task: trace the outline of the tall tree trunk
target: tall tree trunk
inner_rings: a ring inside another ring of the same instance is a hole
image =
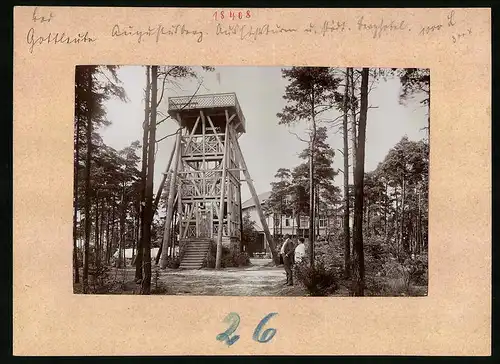
[[[137,249],[138,242],[139,238],[140,222],[140,200],[138,204],[139,205],[137,205],[134,218],[133,229],[133,235],[132,256],[132,262],[135,262],[135,260],[139,252]]]
[[[351,107],[352,127],[352,146],[353,154],[352,152],[353,168],[353,172],[356,165],[356,159],[355,155],[357,148],[357,126],[356,107],[356,103],[352,101]],[[350,84],[351,89],[351,93],[350,97],[353,101],[355,97],[354,70],[353,67],[350,70],[350,75],[349,79],[347,83],[347,88]]]
[[[394,236],[396,247],[396,257],[399,261],[399,253],[400,255],[399,248],[399,209],[400,205],[399,200],[398,189],[396,185],[394,188],[395,203],[394,220]]]
[[[156,138],[157,95],[157,80],[158,66],[151,66],[151,112],[149,132],[148,158],[148,162],[145,197],[145,220],[147,224],[143,241],[142,241],[144,273],[144,278],[142,281],[141,290],[141,294],[149,295],[151,290],[151,228],[153,217],[153,189],[154,167],[154,157]]]
[[[79,151],[80,145],[79,141],[80,137],[80,120],[76,117],[76,136],[74,144],[74,149],[75,153],[74,162],[73,197],[74,195],[73,218],[73,256],[74,278],[74,283],[79,283],[80,281],[79,269],[78,252],[77,246],[78,226],[77,215],[78,217],[78,183],[79,161]]]
[[[125,185],[123,181],[122,190],[121,202],[120,223],[120,234],[118,250],[118,267],[121,268],[123,263],[124,266],[125,264],[124,257],[124,252],[125,228],[125,218],[126,214],[125,201]]]
[[[368,81],[369,69],[364,67],[362,71],[361,90],[361,100],[359,124],[359,131],[356,155],[356,164],[354,185],[355,185],[354,227],[353,238],[354,251],[353,278],[353,294],[356,296],[364,296],[364,273],[365,275],[363,242],[362,223],[364,176],[365,151],[366,129],[368,102]]]
[[[90,245],[91,225],[90,209],[91,201],[90,197],[91,191],[91,167],[92,145],[92,92],[93,86],[92,73],[92,69],[90,66],[85,74],[88,78],[87,121],[86,135],[87,147],[85,173],[85,200],[84,204],[85,226],[84,258],[83,269],[83,293],[88,293],[88,284],[89,252]]]
[[[384,200],[385,198],[384,205],[384,242],[388,243],[387,242],[388,236],[388,226],[387,222],[388,216],[387,218],[388,200],[388,185],[386,181],[385,183],[385,193]]]
[[[112,202],[112,211],[111,232],[111,237],[109,243],[109,250],[107,254],[107,263],[110,264],[111,258],[114,252],[113,251],[115,244],[113,244],[115,240],[115,229],[116,209],[116,203],[114,195],[112,195],[111,204]]]
[[[369,237],[371,236],[370,227],[370,207],[367,200],[367,204],[366,213],[367,217],[366,221],[367,225],[367,236]]]
[[[417,217],[418,227],[417,231],[418,243],[418,253],[422,253],[423,249],[422,227],[421,210],[421,201],[420,186],[418,186],[418,213]]]
[[[315,208],[315,158],[316,136],[316,115],[315,106],[316,102],[314,90],[313,86],[311,96],[311,108],[312,130],[311,138],[310,142],[309,165],[309,179],[310,189],[309,224],[309,252],[310,266],[314,269],[314,243],[315,237],[314,230]]]
[[[297,222],[297,236],[301,235],[300,234],[300,209],[295,216],[295,218]]]
[[[273,213],[272,215],[273,221],[273,236],[276,236],[277,234],[276,219],[277,221],[276,214],[277,213]]]
[[[99,236],[99,264],[102,265],[103,261],[102,262],[104,247],[103,249],[104,241],[104,235],[105,231],[104,226],[105,218],[105,200],[101,200],[100,224],[99,231],[100,231]]]
[[[405,220],[405,216],[406,190],[406,182],[404,177],[403,176],[402,187],[402,192],[401,213],[401,219],[400,234],[401,238],[400,239],[404,253],[408,253],[408,244],[407,240],[404,235]]]
[[[142,154],[141,175],[140,204],[140,220],[141,218],[140,236],[137,248],[138,252],[135,263],[136,266],[135,279],[138,284],[143,279],[142,263],[144,252],[143,254],[142,244],[147,226],[147,222],[145,218],[145,199],[146,183],[148,159],[148,141],[150,125],[150,71],[150,66],[146,66],[146,79],[145,102],[145,116],[143,126]]]
[[[430,110],[430,107],[431,101],[430,92],[430,88],[429,86],[428,97],[428,107],[427,118],[427,122],[428,140],[430,144]],[[430,83],[430,80],[429,81]]]
[[[95,191],[96,195],[95,216],[95,236],[94,249],[95,267],[99,269],[99,205],[98,192],[97,190]]]
[[[343,136],[343,151],[344,173],[343,175],[344,179],[344,204],[343,223],[344,245],[344,275],[347,280],[351,275],[351,258],[350,254],[351,250],[350,243],[349,209],[349,158],[348,135],[348,91],[349,77],[346,76],[346,83],[344,92]],[[347,76],[349,68],[346,69],[346,74]]]
[[[110,243],[109,245],[110,239],[110,219],[109,196],[107,200],[108,202],[108,206],[106,216],[106,238],[105,236],[106,244],[106,252],[104,256],[104,257],[106,264],[109,264],[109,260],[108,255],[109,257]]]
[[[310,144],[309,167],[309,173],[310,195],[309,218],[309,258],[311,267],[314,267],[314,227],[315,211],[314,204],[315,206],[314,189],[314,154],[315,132],[315,123],[313,120],[313,132],[311,138]]]
[[[283,212],[283,200],[281,196],[280,198],[280,235],[283,236]]]
[[[319,191],[319,186],[317,186],[316,189],[316,214],[315,212],[316,218],[316,237],[319,237],[320,235],[320,216]]]

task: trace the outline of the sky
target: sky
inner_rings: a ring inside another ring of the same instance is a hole
[[[217,67],[211,72],[204,71],[199,67],[193,67],[199,74],[199,80],[184,80],[177,85],[169,87],[159,107],[160,111],[167,115],[167,98],[171,96],[188,96],[193,94],[202,82],[197,94],[206,94],[224,92],[235,92],[246,120],[246,133],[240,137],[239,142],[248,168],[258,194],[271,190],[270,183],[275,180],[274,175],[279,168],[293,168],[304,161],[297,156],[308,145],[298,139],[292,132],[305,139],[307,125],[303,123],[290,127],[278,124],[277,114],[286,105],[283,96],[287,81],[281,77],[281,67],[227,67]],[[427,137],[427,132],[423,129],[427,124],[427,109],[418,104],[418,99],[409,101],[406,105],[399,105],[400,79],[393,78],[386,81],[379,80],[368,96],[369,107],[367,119],[365,163],[365,172],[373,171],[385,157],[388,151],[406,135],[411,140],[419,140]],[[106,102],[107,117],[111,125],[98,130],[106,144],[118,150],[128,146],[134,141],[138,140],[142,141],[142,125],[144,118],[144,92],[146,80],[145,66],[122,66],[117,73],[130,100],[126,103],[113,98]],[[169,137],[159,143],[156,154],[154,186],[155,190],[160,183],[176,138]],[[333,128],[329,132],[328,142],[336,151],[333,167],[343,169],[342,154],[336,150],[342,148],[343,144],[342,133]],[[175,132],[177,128],[176,121],[169,119],[158,126],[156,139]],[[249,199],[251,195],[246,185],[242,185],[242,201]],[[333,184],[342,187],[343,177],[339,172]],[[340,115],[335,111],[320,118],[332,119]]]

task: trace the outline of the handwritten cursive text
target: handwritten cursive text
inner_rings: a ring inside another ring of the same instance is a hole
[[[33,53],[34,48],[41,45],[46,44],[71,44],[88,43],[92,43],[96,41],[96,38],[90,36],[88,31],[80,33],[76,35],[68,35],[64,32],[50,32],[44,35],[37,35],[34,28],[30,28],[28,32],[26,37],[26,41],[29,46],[30,53]]]
[[[49,12],[49,16],[45,15],[40,16],[38,12],[38,7],[35,7],[35,8],[32,14],[32,21],[35,22],[41,22],[39,23],[50,22],[54,17],[54,16],[52,12]]]
[[[455,21],[455,12],[453,9],[447,16],[448,23],[448,27],[450,27],[455,26],[456,22]]]
[[[462,32],[455,34],[452,35],[451,38],[453,42],[453,43],[457,43],[458,41],[467,37],[471,35],[472,35],[472,29],[470,28],[468,28],[466,32]]]
[[[312,34],[319,34],[323,36],[324,36],[328,33],[337,32],[343,32],[346,28],[346,22],[344,21],[324,21],[319,27],[312,23],[309,24],[304,30],[304,32]]]
[[[296,32],[298,30],[295,28],[285,28],[278,24],[273,26],[266,24],[261,26],[257,26],[239,25],[240,24],[226,26],[226,27],[219,23],[216,28],[216,35],[238,35],[241,40],[249,39],[253,40],[257,40],[261,36],[266,36],[272,34],[279,34]]]
[[[158,24],[157,26],[153,27],[150,26],[146,29],[137,29],[132,26],[122,26],[115,24],[112,29],[111,33],[112,37],[136,37],[139,44],[143,41],[143,37],[155,37],[156,44],[160,41],[160,37],[163,35],[173,36],[176,35],[191,35],[195,37],[198,43],[201,43],[203,40],[203,32],[196,30],[188,30],[185,25],[173,25],[169,28],[165,28],[162,24]]]
[[[358,30],[364,30],[373,31],[373,39],[379,38],[387,32],[400,31],[407,29],[407,25],[404,20],[400,21],[393,21],[393,20],[388,23],[382,18],[379,23],[365,23],[363,15],[357,22]]]

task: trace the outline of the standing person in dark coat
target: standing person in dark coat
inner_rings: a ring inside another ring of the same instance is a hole
[[[293,266],[295,246],[288,233],[285,237],[285,241],[282,246],[281,250],[281,254],[283,257],[284,266],[287,277],[286,285],[293,286],[293,279],[292,266]]]

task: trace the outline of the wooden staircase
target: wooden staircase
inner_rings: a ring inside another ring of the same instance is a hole
[[[200,269],[202,266],[204,260],[208,253],[211,241],[208,239],[195,239],[197,240],[192,240],[186,243],[187,244],[179,267],[181,269]]]

